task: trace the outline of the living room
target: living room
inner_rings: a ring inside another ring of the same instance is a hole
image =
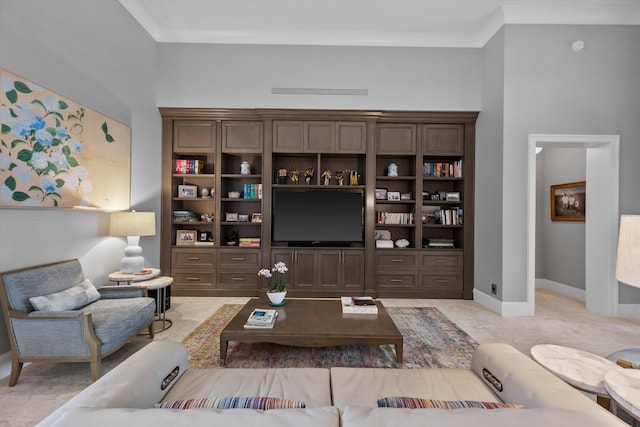
[[[0,66],[132,127],[131,164],[131,208],[160,213],[161,185],[161,118],[157,107],[344,109],[367,109],[437,111],[479,111],[476,132],[475,225],[475,292],[497,313],[516,313],[531,303],[528,288],[528,134],[620,135],[619,188],[619,214],[640,213],[640,202],[635,184],[640,181],[640,172],[634,165],[640,157],[640,103],[639,22],[633,22],[633,13],[616,13],[620,20],[587,25],[585,21],[562,25],[508,22],[476,47],[376,47],[157,43],[119,2],[0,0]],[[77,257],[93,283],[106,283],[108,274],[119,269],[125,239],[108,237],[109,215],[105,212],[49,209],[1,209],[0,214],[0,272]],[[273,87],[369,88],[369,96],[272,95]],[[638,313],[640,293],[627,285],[616,284],[618,312]],[[143,251],[150,267],[160,265],[160,235],[142,238]],[[0,319],[0,355],[10,352],[5,323]],[[584,39],[585,47],[581,52],[573,52],[571,42]],[[635,6],[633,2],[618,1],[620,8]],[[497,284],[498,295],[491,294],[491,284]],[[590,200],[601,200],[606,194],[596,194]]]

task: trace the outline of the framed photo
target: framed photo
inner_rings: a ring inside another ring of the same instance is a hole
[[[176,245],[192,245],[196,242],[197,236],[197,230],[177,230],[176,235]]]
[[[585,221],[586,191],[586,181],[577,182],[555,185],[550,186],[550,199],[551,221]]]
[[[238,213],[231,213],[230,212],[226,213],[225,221],[227,222],[239,222]]]
[[[262,221],[262,213],[253,213],[251,218],[251,222],[256,223],[261,223]]]
[[[411,200],[412,198],[412,193],[401,193],[400,198],[402,200]]]
[[[197,186],[193,185],[178,185],[178,197],[181,198],[196,198],[197,196]]]
[[[200,242],[204,242],[208,241],[208,232],[200,232],[199,236],[199,240]]]
[[[401,193],[398,191],[391,191],[387,192],[387,200],[393,201],[397,201],[401,200]]]
[[[458,202],[461,200],[460,197],[460,192],[446,192],[445,196],[445,200],[447,201],[451,201]]]
[[[378,200],[386,200],[387,198],[387,189],[381,188],[376,188],[375,191],[375,199]]]

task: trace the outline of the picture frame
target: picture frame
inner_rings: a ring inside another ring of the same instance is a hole
[[[387,200],[392,201],[397,201],[401,200],[401,193],[398,191],[388,191],[387,194]]]
[[[239,222],[238,213],[235,213],[227,212],[225,217],[225,221],[228,222]]]
[[[199,241],[202,242],[206,242],[208,241],[208,237],[209,233],[207,232],[200,232],[199,237]]]
[[[457,202],[461,201],[460,192],[446,192],[445,196],[445,200],[448,201],[452,201]]]
[[[251,222],[254,223],[261,223],[262,221],[262,213],[253,213],[251,217]]]
[[[195,185],[178,185],[178,198],[197,198],[198,192],[198,187]]]
[[[197,237],[197,230],[176,230],[176,245],[178,246],[187,245],[191,245],[195,244]]]
[[[376,188],[375,191],[375,199],[378,200],[386,200],[387,198],[387,189],[383,188]]]
[[[408,192],[409,193],[401,193],[400,195],[400,199],[403,200],[411,200],[412,198],[412,193]]]
[[[551,221],[585,221],[586,203],[586,181],[579,181],[570,183],[554,185],[550,185],[550,199]]]

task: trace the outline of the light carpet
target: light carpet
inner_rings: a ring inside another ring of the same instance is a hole
[[[478,343],[437,309],[433,307],[388,307],[387,311],[404,337],[403,367],[408,368],[439,367],[469,368],[473,352]],[[266,343],[247,344],[238,342],[230,342],[225,367],[230,368],[316,367],[326,368],[339,366],[358,367],[395,367],[395,351],[392,345],[371,346],[361,345],[345,345],[333,347],[319,347],[315,348],[295,347]],[[190,368],[207,368],[220,366],[219,357],[219,336],[222,330],[243,306],[236,304],[225,304],[187,337],[183,342],[189,350]]]

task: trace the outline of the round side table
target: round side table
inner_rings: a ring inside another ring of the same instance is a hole
[[[619,370],[612,370],[606,373],[604,377],[604,384],[606,389],[614,403],[614,412],[617,416],[618,406],[622,408],[633,417],[633,425],[637,427],[640,419],[640,370],[636,369],[623,369]]]
[[[605,373],[612,370],[623,370],[620,366],[600,356],[584,351],[562,346],[549,344],[534,345],[530,351],[534,360],[558,377],[577,389],[596,395],[597,403],[609,411],[611,402],[604,384]]]
[[[164,306],[167,295],[167,289],[173,282],[173,278],[166,276],[160,276],[160,269],[147,269],[149,272],[145,274],[115,272],[108,275],[109,280],[121,284],[130,285],[134,284],[147,289],[156,291],[156,312],[154,322],[162,322],[159,328],[154,328],[154,333],[161,332],[172,327],[172,320],[166,318],[166,310]]]

